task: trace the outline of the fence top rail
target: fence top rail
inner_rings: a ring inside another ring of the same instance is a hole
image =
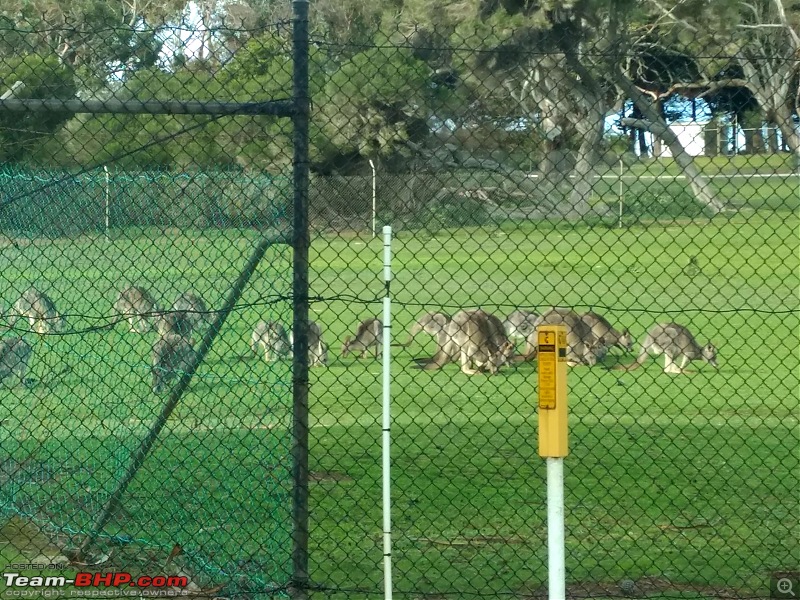
[[[176,100],[161,100],[79,99],[41,99],[19,98],[0,98],[0,111],[21,112],[55,112],[105,114],[164,114],[175,115],[179,114],[200,115],[269,115],[283,117],[292,117],[295,113],[294,103],[290,100],[266,100],[262,102],[207,101],[193,100],[186,101]]]

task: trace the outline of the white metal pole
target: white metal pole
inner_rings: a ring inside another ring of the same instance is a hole
[[[376,200],[376,171],[374,163],[372,159],[368,160],[372,170],[372,227],[373,239],[377,234],[377,226],[376,219],[377,221],[376,210],[377,205]],[[386,230],[384,227],[384,234],[386,234]]]
[[[564,504],[564,485],[563,458],[546,458],[547,472],[547,517],[548,539],[548,600],[565,600],[566,596]]]
[[[391,361],[391,301],[390,292],[391,270],[391,226],[383,226],[384,240],[384,278],[386,294],[383,300],[383,330],[382,375],[383,388],[382,401],[382,447],[383,541],[384,563],[384,594],[385,600],[392,600],[392,568],[391,545],[391,502],[390,451],[391,401],[390,391],[391,373],[390,369]]]
[[[106,182],[105,191],[105,230],[106,238],[110,240],[110,235],[109,231],[110,227],[110,178],[109,171],[107,165],[104,165],[105,177],[105,184]]]

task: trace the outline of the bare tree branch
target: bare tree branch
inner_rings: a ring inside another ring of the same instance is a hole
[[[672,23],[678,23],[686,27],[689,31],[696,32],[699,30],[684,19],[677,18],[673,13],[683,2],[678,2],[670,9],[668,9],[659,3],[658,0],[649,0],[663,15],[657,20],[659,21],[664,18],[668,18],[671,19]],[[658,22],[653,25],[658,26]]]
[[[793,42],[793,49],[796,53],[800,48],[800,38],[789,22],[786,16],[783,4],[783,0],[773,0],[773,4],[774,4],[780,21],[786,29]]]

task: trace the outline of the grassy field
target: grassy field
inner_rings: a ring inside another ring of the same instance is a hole
[[[688,220],[619,229],[526,224],[441,232],[426,239],[402,232],[395,242],[394,331],[400,336],[422,311],[478,306],[499,314],[554,304],[593,308],[639,338],[656,321],[676,320],[719,347],[720,370],[697,364],[691,376],[666,376],[654,362],[629,375],[581,366],[570,370],[571,439],[566,482],[568,579],[577,591],[626,578],[652,583],[654,593],[701,593],[713,587],[764,594],[770,571],[797,566],[798,248],[795,214],[757,210],[713,220]],[[432,342],[421,339],[407,351],[398,349],[393,366],[393,474],[395,583],[397,591],[532,594],[546,584],[545,471],[536,451],[535,366],[526,364],[492,377],[463,375],[452,365],[437,373],[411,369],[412,357],[432,353]],[[289,433],[291,375],[287,365],[244,360],[253,323],[260,318],[290,321],[290,305],[276,296],[290,292],[291,257],[287,250],[271,250],[225,330],[107,531],[117,559],[142,564],[139,539],[158,565],[176,542],[184,548],[194,570],[220,581],[232,574],[261,586],[287,582],[290,524]],[[152,340],[118,328],[34,340],[33,385],[0,391],[5,423],[0,435],[2,496],[8,512],[79,531],[89,525],[163,401],[149,391],[148,361]],[[331,365],[311,373],[311,573],[314,583],[345,591],[379,592],[381,583],[380,440],[380,362],[339,357],[339,345],[360,319],[380,314],[381,240],[340,236],[314,239],[312,251],[313,318],[321,324],[331,348]],[[133,238],[40,242],[3,248],[0,296],[7,305],[31,282],[53,296],[77,331],[106,324],[116,290],[128,283],[145,283],[166,301],[193,287],[217,307],[252,247],[252,238],[202,232],[187,234],[145,232]],[[698,272],[686,269],[692,256],[697,258]],[[51,378],[65,364],[70,371]]]

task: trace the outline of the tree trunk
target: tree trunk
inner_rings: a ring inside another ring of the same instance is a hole
[[[777,129],[771,121],[768,126],[769,152],[772,153],[778,153],[779,149]]]
[[[670,150],[674,158],[686,177],[697,201],[701,203],[710,214],[717,214],[725,209],[725,205],[717,199],[715,190],[711,187],[707,178],[703,176],[694,164],[692,157],[686,152],[676,134],[663,122],[639,122],[629,119],[626,124],[648,129],[653,135],[661,138]]]
[[[783,140],[783,145],[788,147],[794,157],[795,163],[795,167],[800,167],[800,137],[794,125],[793,118],[793,111],[786,105],[779,107],[774,116],[777,126],[780,128]]]
[[[704,132],[704,154],[708,157],[713,157],[718,155],[718,150],[719,146],[717,126],[715,120],[706,125]]]
[[[639,144],[640,156],[644,158],[649,158],[650,152],[647,142],[645,131],[637,128],[637,132]]]
[[[702,176],[695,165],[691,156],[686,153],[678,137],[667,125],[664,119],[649,100],[617,66],[613,71],[614,80],[620,88],[639,108],[647,121],[638,121],[633,119],[623,120],[624,125],[647,129],[652,133],[662,139],[670,149],[674,159],[681,168],[688,181],[697,201],[705,207],[706,211],[712,214],[717,214],[725,208],[724,204],[716,198],[716,192],[710,185],[706,177]]]
[[[573,188],[570,195],[569,212],[566,216],[583,217],[592,212],[592,206],[590,202],[594,185],[594,177],[597,155],[596,150],[602,139],[604,121],[601,116],[599,125],[590,130],[580,132],[585,134],[582,138],[577,153],[575,167],[573,172],[574,178]]]
[[[753,129],[752,144],[753,142],[753,154],[760,154],[764,152],[764,145],[765,143],[762,130],[761,125],[760,125]]]
[[[648,158],[649,154],[649,150],[644,130],[632,128],[633,140],[638,141],[639,151],[640,158]],[[631,116],[634,118],[638,119],[642,118],[641,111],[634,105]],[[635,153],[635,147],[632,151]]]

